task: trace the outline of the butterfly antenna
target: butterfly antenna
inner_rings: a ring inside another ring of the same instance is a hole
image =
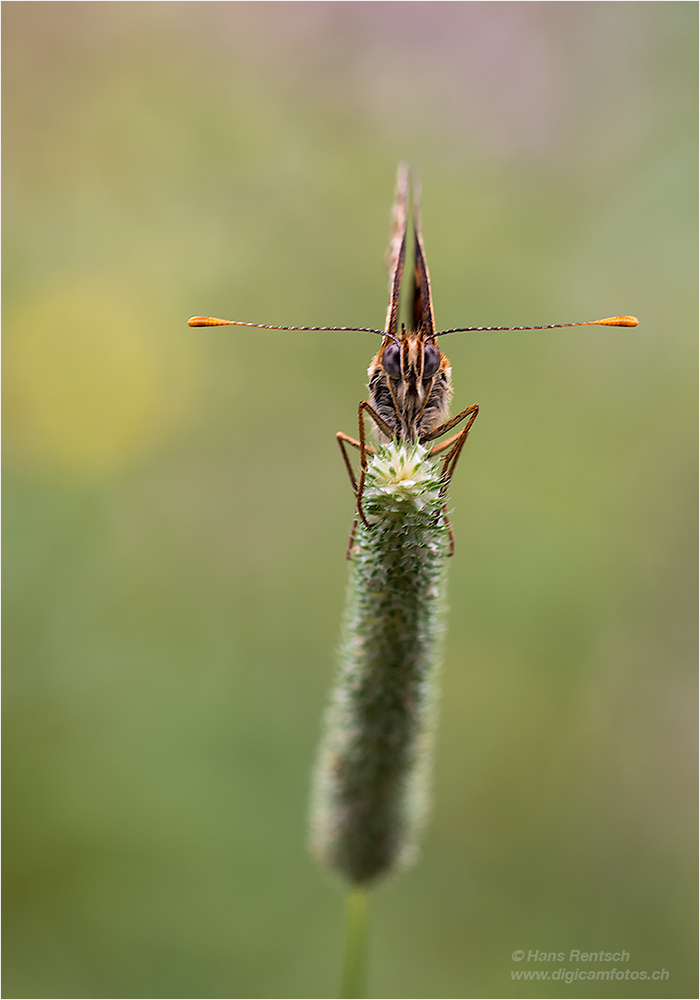
[[[592,321],[560,324],[553,324],[538,326],[482,326],[462,328],[454,328],[437,332],[434,336],[441,336],[447,334],[459,332],[517,331],[538,330],[559,329],[592,325],[627,327],[637,327],[638,319],[632,316],[615,316]]]
[[[188,327],[207,327],[231,325],[263,329],[289,331],[327,331],[370,332],[385,337],[385,332],[372,328],[341,326],[281,326],[251,323],[240,321],[232,321],[213,317],[195,316],[188,319]]]

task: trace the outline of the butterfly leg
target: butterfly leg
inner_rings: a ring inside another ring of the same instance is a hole
[[[348,561],[351,557],[353,551],[355,536],[358,523],[358,517],[357,512],[355,512],[345,555],[345,557]]]
[[[469,416],[470,418],[466,429],[470,429],[479,412],[479,408],[478,404],[473,404],[455,416],[446,421],[429,433],[421,435],[419,443],[424,444],[442,436],[446,433],[451,430]],[[459,434],[446,442],[442,443],[431,450],[430,457],[446,449],[452,442],[457,440]]]
[[[447,450],[448,454],[444,459],[441,477],[443,481],[440,492],[441,496],[445,496],[455,468],[468,434],[479,412],[478,404],[473,404],[459,414],[442,424],[432,432],[421,437],[421,444],[431,440],[450,430],[464,419],[469,418],[464,428],[446,441],[433,447],[429,453],[430,458]],[[448,557],[453,556],[455,549],[455,536],[444,506],[442,511],[449,534],[449,546]]]
[[[353,491],[357,497],[358,487],[356,478],[346,448],[346,444],[358,449],[362,448],[360,442],[350,437],[342,432],[338,432],[336,436],[350,480]],[[358,520],[357,510],[354,517],[346,552],[346,559],[349,559],[352,553]],[[373,454],[373,450],[367,445],[365,445],[365,451],[370,454]]]
[[[461,432],[452,439],[445,443],[446,446],[454,441],[453,447],[448,452],[444,460],[442,474],[443,484],[441,488],[441,495],[445,495],[470,430],[478,414],[478,407],[475,405],[472,410],[469,420]]]
[[[445,505],[442,509],[442,515],[449,534],[449,549],[447,553],[447,557],[453,557],[455,550],[455,538],[451,523],[447,514],[447,506]]]
[[[371,526],[365,516],[362,506],[362,502],[367,464],[367,453],[372,454],[372,449],[366,444],[365,435],[364,415],[365,411],[375,423],[381,432],[391,439],[394,435],[394,431],[380,415],[365,401],[361,401],[358,408],[358,422],[360,453],[360,477],[357,492],[357,513],[367,529],[371,531]]]
[[[347,444],[359,449],[361,447],[360,442],[346,435],[342,432],[337,432],[336,436],[341,452],[346,469],[348,473],[354,494],[357,495],[357,482],[345,445]]]

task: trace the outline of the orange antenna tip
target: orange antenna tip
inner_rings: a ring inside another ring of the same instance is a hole
[[[619,316],[615,317],[611,317],[594,321],[594,325],[618,326],[627,327],[636,327],[638,324],[638,318],[631,316]]]
[[[230,321],[229,321],[213,317],[208,317],[196,316],[190,318],[188,321],[188,326],[193,327],[202,327],[226,325],[235,325]]]

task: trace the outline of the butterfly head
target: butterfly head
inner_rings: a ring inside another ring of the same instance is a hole
[[[370,365],[369,372],[370,404],[394,431],[397,440],[415,441],[422,434],[434,429],[445,419],[451,394],[450,379],[451,371],[448,359],[439,349],[433,337],[424,335],[421,331],[407,331],[402,324],[400,335],[385,337],[382,346]]]

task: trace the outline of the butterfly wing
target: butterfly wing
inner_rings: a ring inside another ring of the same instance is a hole
[[[395,337],[397,332],[401,283],[403,276],[405,260],[407,220],[408,186],[409,173],[407,164],[400,164],[397,176],[395,198],[392,214],[392,226],[388,254],[388,260],[390,295],[385,330],[387,335]]]
[[[420,228],[420,182],[414,173],[413,194],[414,263],[413,283],[411,301],[411,309],[412,329],[416,332],[420,333],[423,340],[435,336],[435,329],[430,281],[422,240]]]

